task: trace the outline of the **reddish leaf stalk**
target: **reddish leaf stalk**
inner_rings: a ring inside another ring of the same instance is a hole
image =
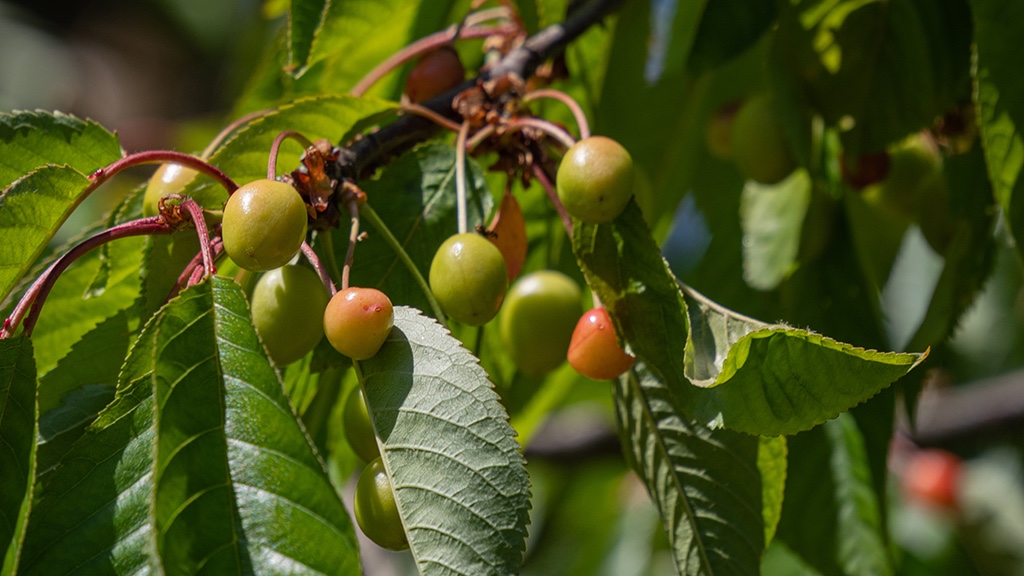
[[[170,162],[176,163],[196,170],[209,176],[225,188],[230,196],[238,187],[236,183],[222,171],[196,156],[175,151],[158,150],[137,153],[129,155],[91,174],[89,178],[92,182],[82,197],[83,198],[119,172],[130,167],[147,164],[160,164]]]
[[[573,235],[573,224],[572,219],[567,212],[559,199],[556,188],[543,168],[535,164],[533,167],[533,173],[545,190],[550,200],[556,209],[567,233],[571,239]]]
[[[268,161],[267,178],[271,180],[275,180],[277,172],[276,169],[279,150],[284,141],[290,138],[300,143],[305,149],[313,146],[313,143],[306,137],[297,131],[291,130],[285,130],[278,134],[274,140],[268,156]]]
[[[466,144],[469,128],[469,122],[463,122],[459,130],[455,148],[456,156],[455,160],[456,164],[455,168],[456,172],[455,176],[456,180],[457,204],[458,231],[461,235],[468,231],[466,168]]]
[[[210,276],[216,273],[213,255],[210,246],[210,237],[207,228],[202,207],[191,198],[187,198],[181,203],[181,207],[188,211],[197,233],[200,245],[200,251],[203,261],[203,265],[206,272],[204,276]]]
[[[460,128],[459,124],[444,117],[430,109],[415,103],[407,103],[400,106],[400,111],[417,115],[428,119],[445,128],[454,132],[458,132]]]
[[[506,128],[509,130],[520,130],[527,127],[535,128],[544,132],[557,140],[566,148],[572,147],[576,141],[569,133],[551,122],[537,118],[527,117],[523,118],[516,118],[510,121]]]
[[[580,139],[585,139],[590,137],[590,131],[588,122],[586,116],[578,102],[570,96],[562,91],[551,89],[538,89],[527,94],[523,99],[523,103],[543,98],[555,99],[565,104],[571,111],[575,119],[580,135]]]
[[[337,290],[326,268],[314,250],[304,241],[301,248],[303,254],[312,266],[318,275],[328,292],[332,297],[336,294]]]
[[[177,295],[183,287],[190,286],[192,277],[203,261],[204,255],[200,252],[187,264],[179,276],[177,281],[166,299],[169,300]],[[223,252],[223,241],[218,235],[210,239],[209,245],[213,260],[216,260]]]
[[[24,335],[30,336],[47,297],[60,275],[75,261],[93,249],[113,240],[121,238],[146,235],[169,234],[174,233],[174,228],[167,224],[160,215],[127,222],[113,227],[88,238],[71,249],[50,266],[28,289],[10,316],[4,323],[4,327],[0,334],[0,338],[11,337],[24,317]]]

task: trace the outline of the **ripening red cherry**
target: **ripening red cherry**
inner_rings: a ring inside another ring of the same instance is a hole
[[[606,308],[602,307],[590,310],[581,317],[572,335],[567,357],[570,364],[578,373],[595,380],[607,380],[616,378],[630,368],[635,363],[635,358],[624,351],[618,342],[614,327]]]
[[[326,308],[323,319],[324,330],[329,341],[337,351],[355,360],[366,360],[376,355],[390,333],[394,322],[393,306],[389,298],[381,291],[371,288],[350,287],[336,293],[331,299]]]
[[[907,499],[942,508],[953,509],[957,503],[962,463],[956,455],[937,449],[929,449],[914,453],[902,475],[902,486],[904,495]]]
[[[404,92],[413,103],[423,102],[457,87],[465,80],[465,69],[456,50],[450,46],[446,45],[423,55],[410,72],[407,78]]]
[[[888,175],[891,163],[889,152],[884,150],[879,152],[863,154],[853,159],[847,157],[845,153],[840,153],[840,170],[842,178],[851,186],[858,189],[883,181]]]

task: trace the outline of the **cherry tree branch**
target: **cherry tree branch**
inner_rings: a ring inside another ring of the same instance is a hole
[[[524,79],[529,78],[540,64],[557,55],[570,43],[592,26],[611,14],[622,4],[624,0],[592,0],[581,5],[563,23],[550,26],[527,39],[523,45],[513,50],[479,77],[484,80],[514,74]],[[337,161],[337,167],[342,177],[358,181],[367,177],[394,158],[436,134],[440,129],[436,123],[417,115],[407,115],[373,133],[369,133],[342,150]],[[421,103],[422,106],[460,125],[462,120],[452,107],[453,100],[461,92],[476,85],[476,78],[442,95]]]

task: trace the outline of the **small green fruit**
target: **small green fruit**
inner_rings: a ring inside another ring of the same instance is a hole
[[[733,158],[741,172],[747,178],[766,185],[776,184],[786,178],[797,166],[791,152],[783,127],[778,121],[771,96],[767,94],[761,94],[750,98],[742,105],[733,122],[731,138],[731,145]]]
[[[224,248],[230,258],[242,268],[255,271],[262,271],[280,267],[288,263],[299,250],[306,236],[307,216],[305,203],[293,187],[285,183],[264,178],[242,186],[231,195],[224,208],[222,227]]]
[[[393,491],[391,481],[380,458],[377,458],[368,464],[359,477],[355,491],[354,502],[354,510],[357,522],[365,535],[379,546],[392,550],[403,550],[408,548],[408,542]]]
[[[147,217],[156,216],[159,211],[159,200],[169,194],[182,192],[188,183],[199,173],[195,170],[176,163],[167,163],[160,166],[148,181],[143,200],[143,215]]]
[[[558,367],[565,359],[575,325],[583,311],[580,303],[581,289],[571,278],[557,271],[539,271],[524,276],[515,283],[509,291],[500,313],[500,333],[506,349],[519,370],[527,375],[539,377]]]
[[[429,276],[431,290],[444,312],[453,319],[461,323],[478,327],[488,322],[497,314],[507,289],[508,277],[506,265],[499,249],[477,233],[463,233],[448,238],[439,248],[432,261]]]
[[[344,405],[343,418],[343,425],[346,438],[355,453],[366,462],[371,462],[380,456],[374,429],[369,417],[363,394],[359,387],[355,387],[349,394]]]
[[[594,136],[579,141],[568,150],[562,160],[556,176],[556,186],[559,199],[570,215],[586,223],[599,224],[612,221],[623,211],[633,195],[635,178],[633,161],[627,150],[614,140],[601,136]]]
[[[328,295],[319,277],[310,269],[300,266],[286,266],[264,273],[254,288],[251,301],[253,323],[269,354],[276,364],[283,366],[301,358],[313,349],[324,335],[322,322],[323,314],[328,302]]]

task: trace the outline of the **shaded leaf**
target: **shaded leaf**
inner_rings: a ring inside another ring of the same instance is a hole
[[[782,501],[766,502],[763,494],[779,495],[784,475],[778,473],[785,452],[783,439],[768,441],[776,449],[761,450],[762,442],[756,437],[725,430],[712,430],[685,420],[673,394],[657,373],[641,361],[615,383],[615,402],[622,441],[631,463],[643,480],[661,512],[677,568],[681,574],[757,574],[765,544],[766,520],[773,525]],[[762,458],[769,473],[763,486],[759,463]]]
[[[288,43],[288,56],[286,70],[298,76],[304,72],[307,65],[310,52],[317,30],[322,23],[321,19],[324,14],[326,7],[332,4],[332,0],[293,0],[288,11],[287,37]]]
[[[81,436],[99,413],[114,397],[118,376],[129,347],[129,331],[126,313],[120,312],[102,322],[83,337],[57,365],[39,380],[39,469],[43,474],[60,459],[68,448]]]
[[[1024,24],[1024,4],[1011,0],[972,0],[973,17],[977,59],[976,72],[977,101],[980,128],[990,180],[1019,250],[1024,246],[1024,178],[1021,173],[1024,168],[1024,82],[1019,73],[1019,67],[1015,65],[1019,55],[1019,32]]]
[[[38,432],[36,421],[37,408],[36,397],[36,379],[32,343],[26,336],[0,340],[0,470],[4,470],[0,477],[0,546],[3,550],[3,559],[0,563],[0,573],[5,576],[15,574],[17,570],[29,512],[33,499],[33,489],[36,465],[36,439]]]
[[[392,480],[396,499],[416,564],[421,574],[508,574],[518,572],[524,550],[529,506],[529,480],[507,415],[478,361],[436,321],[407,307],[395,307],[395,327],[379,354],[357,366],[385,465]]]
[[[771,290],[778,286],[795,267],[799,253],[802,228],[811,200],[811,182],[806,170],[799,169],[777,185],[765,186],[752,181],[746,183],[741,197],[740,214],[743,230],[744,278],[750,286],[762,290]]]
[[[775,16],[775,3],[770,0],[718,0],[707,3],[702,15],[688,62],[689,73],[698,74],[719,66],[751,46],[771,27]]]
[[[437,250],[443,242],[458,231],[455,179],[455,153],[451,146],[443,143],[431,143],[402,156],[383,170],[379,178],[362,184],[369,203],[389,228],[424,277],[428,276],[430,265]],[[408,270],[385,240],[383,233],[365,225],[368,237],[359,243],[352,272],[353,284],[363,286],[372,286],[385,292],[394,303],[428,309],[426,298]],[[470,230],[484,223],[494,203],[482,171],[476,162],[467,159],[467,222]],[[335,233],[334,238],[334,251],[340,259],[346,252],[348,235]]]
[[[789,472],[786,485],[786,504],[779,527],[778,537],[817,571],[826,576],[892,574],[892,567],[886,546],[877,497],[872,488],[871,474],[863,439],[851,416],[845,414],[821,427],[789,438]]]

